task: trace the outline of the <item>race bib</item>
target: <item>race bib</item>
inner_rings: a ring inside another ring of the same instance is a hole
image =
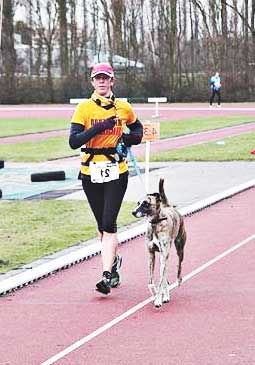
[[[117,162],[114,163],[105,161],[104,162],[100,161],[102,162],[90,162],[89,167],[90,168],[91,182],[96,183],[101,183],[108,182],[113,180],[117,180],[119,177],[119,167]]]

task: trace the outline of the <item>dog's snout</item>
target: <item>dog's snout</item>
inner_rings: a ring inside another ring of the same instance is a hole
[[[140,218],[144,216],[144,214],[142,210],[140,208],[142,207],[138,207],[132,211],[132,215],[137,218]]]

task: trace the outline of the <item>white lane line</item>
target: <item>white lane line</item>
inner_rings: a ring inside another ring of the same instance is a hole
[[[142,302],[141,302],[113,320],[107,323],[93,332],[77,341],[71,345],[55,355],[42,363],[40,365],[49,365],[53,364],[57,361],[75,350],[91,340],[125,319],[133,314],[137,311],[145,306],[149,303],[153,301],[153,297],[150,297]],[[183,282],[189,280],[193,277],[209,267],[231,253],[253,240],[255,241],[255,233],[240,242],[236,244],[229,249],[225,251],[221,254],[215,257],[183,277]],[[172,290],[178,286],[177,282],[170,285],[170,290]]]

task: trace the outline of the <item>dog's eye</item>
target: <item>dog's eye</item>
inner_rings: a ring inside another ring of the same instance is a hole
[[[144,203],[143,201],[143,207],[145,208],[149,208],[150,206],[150,202],[149,204],[146,200]]]

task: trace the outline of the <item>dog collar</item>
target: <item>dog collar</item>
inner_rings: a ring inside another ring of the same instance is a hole
[[[149,222],[152,224],[157,224],[164,220],[167,220],[167,217],[161,217],[163,218],[153,219]]]

